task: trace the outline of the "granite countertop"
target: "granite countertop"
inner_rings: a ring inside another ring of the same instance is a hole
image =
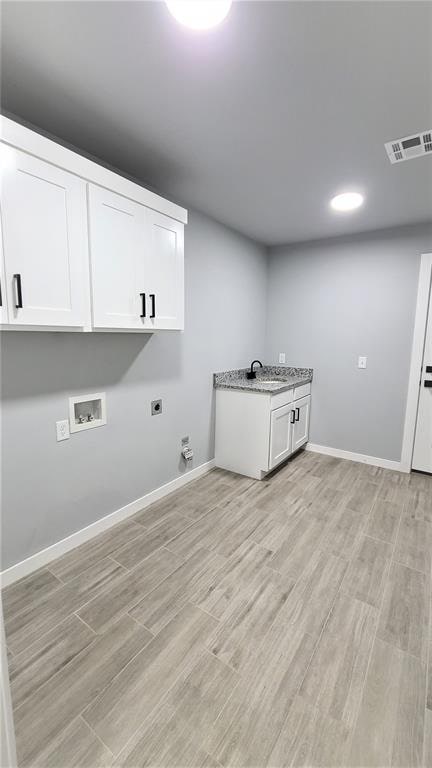
[[[313,376],[313,369],[307,368],[298,368],[287,366],[263,366],[263,368],[256,367],[256,379],[250,380],[246,378],[246,374],[251,368],[238,369],[229,371],[219,372],[214,374],[214,387],[218,389],[228,389],[240,391],[258,392],[270,394],[276,394],[307,383],[311,383]],[[277,383],[268,383],[269,380]]]

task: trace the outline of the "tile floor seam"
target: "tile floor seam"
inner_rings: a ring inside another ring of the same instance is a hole
[[[423,660],[411,652],[401,648],[390,641],[384,639],[380,637],[376,637],[380,642],[386,645],[393,650],[414,660],[422,666],[426,668],[427,667],[426,660]]]
[[[206,646],[204,644],[204,652],[235,674],[237,678],[238,677],[241,679],[242,675],[240,671],[235,669],[234,667],[224,660],[220,658],[215,654]]]
[[[59,621],[50,626],[47,630],[29,645],[18,653],[17,652],[14,656],[15,659],[19,657],[22,653],[26,653],[31,652],[33,646],[42,641],[46,636],[48,634],[53,631],[70,618],[73,614],[73,611],[65,616]]]
[[[90,731],[102,746],[106,749],[107,749],[111,756],[114,757],[114,755],[112,751],[99,736],[96,732],[88,722],[83,719],[81,712],[77,717],[76,719],[79,719]],[[89,766],[89,768],[93,768],[91,767]]]
[[[141,621],[135,617],[131,615],[129,611],[125,614],[133,621],[139,626],[143,628],[152,635],[153,638],[157,636],[160,633],[155,633],[152,631]],[[133,610],[133,607],[132,609],[129,610]]]
[[[117,552],[124,548],[138,539],[145,536],[146,531],[133,539],[127,542],[109,555],[110,559],[111,559],[124,569],[128,573],[132,573],[144,563],[150,557],[158,552],[163,548],[167,548],[166,545],[174,540],[181,535],[187,530],[195,523],[189,521],[189,525],[182,529],[182,531],[169,539],[165,542],[161,544],[153,550],[147,555],[136,563],[133,567],[130,568],[117,561],[114,556],[116,552]]]
[[[423,576],[427,579],[429,578],[429,574],[425,571],[414,568],[410,565],[408,565],[405,563],[395,558],[392,558],[392,562],[397,565],[401,566],[413,572]]]
[[[73,612],[71,615],[75,616],[82,624],[86,627],[97,637],[99,637],[98,633],[83,619],[79,616],[77,612]]]

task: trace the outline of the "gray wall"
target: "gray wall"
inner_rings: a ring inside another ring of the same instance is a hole
[[[285,352],[288,364],[314,367],[313,397],[310,441],[317,444],[392,460],[400,460],[408,380],[419,266],[421,252],[432,251],[432,227],[418,226],[385,230],[354,237],[312,242],[295,246],[274,248],[270,251],[269,268],[266,361],[277,362],[279,352]],[[357,369],[358,355],[368,355],[367,370]]]
[[[194,467],[213,458],[213,405],[212,372],[247,365],[251,359],[264,355],[266,280],[266,254],[259,246],[193,211],[185,233],[186,273],[185,333],[163,332],[157,335],[4,332],[2,342],[3,487],[2,491],[3,569],[16,563],[180,475],[185,470],[179,458],[181,437],[189,433],[195,454]],[[107,426],[74,435],[67,441],[56,443],[54,421],[68,417],[68,395],[107,391]],[[163,397],[163,415],[150,417],[150,400]]]

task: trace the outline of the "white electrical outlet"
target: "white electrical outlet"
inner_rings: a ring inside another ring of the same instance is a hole
[[[286,360],[286,356],[285,353],[281,353],[283,352],[279,353],[279,363],[281,364],[285,364]]]
[[[56,422],[56,429],[57,441],[62,441],[70,438],[69,420],[62,420]]]
[[[358,368],[361,369],[366,369],[367,365],[367,357],[365,356],[359,356],[358,361]]]

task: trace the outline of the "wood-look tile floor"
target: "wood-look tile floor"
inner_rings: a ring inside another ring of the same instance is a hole
[[[406,768],[432,764],[432,646],[431,623],[432,477],[408,475],[303,452],[261,483],[217,469],[3,591],[19,765],[52,767],[157,766],[164,768],[249,766],[400,766]]]

